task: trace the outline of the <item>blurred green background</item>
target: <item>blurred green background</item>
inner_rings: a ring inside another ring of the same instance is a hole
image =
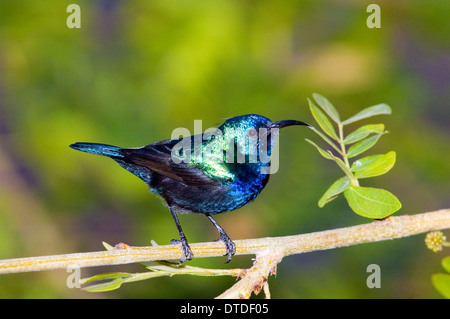
[[[171,216],[158,197],[149,193],[144,183],[108,159],[73,151],[67,145],[79,141],[104,143],[128,147],[136,147],[169,138],[174,128],[185,127],[192,131],[195,118],[203,120],[204,129],[220,124],[224,118],[255,112],[275,120],[296,119],[314,123],[306,102],[314,91],[329,98],[345,118],[370,105],[388,103],[394,114],[370,120],[385,123],[389,131],[367,155],[396,150],[397,166],[387,175],[362,181],[362,185],[386,188],[402,200],[403,208],[395,215],[420,213],[450,207],[449,89],[450,71],[449,51],[450,11],[449,1],[377,1],[381,8],[381,29],[369,29],[366,25],[368,1],[172,1],[34,1],[0,0],[0,259],[66,253],[103,250],[101,240],[112,244],[149,245],[151,239],[163,245],[178,236]],[[272,296],[276,298],[440,298],[430,283],[430,274],[441,271],[440,261],[449,251],[435,254],[425,249],[423,234],[413,237],[288,257],[278,266],[277,276],[269,279]],[[351,211],[342,197],[319,210],[317,203],[322,194],[341,173],[335,164],[322,158],[303,138],[320,141],[313,133],[301,128],[290,128],[282,132],[280,140],[280,168],[256,202],[236,211],[216,217],[233,239],[288,235],[323,230],[369,222]],[[178,277],[157,279],[129,284],[111,293],[93,294],[66,287],[67,271],[0,275],[0,298],[213,298],[235,283],[235,278]],[[217,237],[216,231],[203,216],[181,215],[181,221],[190,242],[209,241]],[[250,267],[251,256],[236,256],[228,266],[225,257],[193,260],[189,264],[207,267]],[[66,28],[67,7],[71,2],[81,6],[81,29]],[[374,263],[381,266],[381,289],[368,289],[366,267]],[[106,271],[142,271],[137,265],[82,269],[82,277]]]

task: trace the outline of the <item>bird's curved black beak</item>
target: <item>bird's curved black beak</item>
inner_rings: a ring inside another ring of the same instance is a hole
[[[299,121],[295,120],[284,120],[280,121],[272,122],[268,125],[268,128],[283,128],[289,126],[297,125],[301,125],[311,127],[309,124]]]

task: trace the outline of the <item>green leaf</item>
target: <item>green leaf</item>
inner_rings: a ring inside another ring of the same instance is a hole
[[[359,172],[363,170],[367,167],[373,164],[380,159],[383,155],[379,154],[377,155],[373,155],[365,157],[362,158],[352,163],[351,167],[351,171],[354,173]]]
[[[446,257],[441,261],[442,266],[446,271],[450,273],[450,256]]]
[[[326,158],[326,159],[333,160],[333,158],[324,150],[315,144],[315,143],[308,139],[305,139],[306,141],[316,147],[316,148],[322,156]]]
[[[328,115],[332,119],[337,123],[340,123],[340,119],[339,114],[333,105],[330,103],[328,99],[316,93],[312,93],[315,100],[319,105]]]
[[[346,120],[342,122],[343,126],[363,119],[377,115],[384,114],[391,114],[391,108],[387,105],[383,103],[384,104],[378,104],[364,109],[355,115]]]
[[[350,180],[348,177],[344,176],[333,183],[324,194],[320,199],[318,203],[318,206],[322,208],[325,204],[335,199],[338,195],[346,190],[350,185]]]
[[[358,155],[369,149],[376,144],[376,143],[382,134],[378,134],[373,136],[364,139],[351,146],[348,150],[347,153],[348,158],[350,158]]]
[[[351,167],[351,171],[355,173],[355,178],[364,178],[377,176],[382,175],[386,173],[394,166],[396,159],[396,152],[392,151],[382,155],[374,155],[362,158],[354,162]]]
[[[344,142],[346,144],[351,144],[359,141],[371,134],[374,133],[383,133],[384,131],[384,124],[371,124],[360,127],[356,130],[345,137]]]
[[[95,281],[104,280],[108,280],[113,279],[130,277],[133,274],[122,272],[111,272],[109,273],[104,273],[95,275],[89,278],[85,278],[81,280],[81,283],[84,284]]]
[[[315,104],[308,99],[309,104],[311,112],[316,121],[325,133],[336,140],[338,140],[338,138],[334,128],[332,124],[324,113],[316,106],[314,105]]]
[[[382,189],[365,187],[356,186],[352,186],[343,193],[353,211],[361,216],[374,219],[382,219],[392,214],[401,208],[401,203],[393,194],[386,190]]]
[[[445,298],[450,299],[450,276],[449,274],[445,274],[437,273],[438,274],[433,274],[431,278],[434,286],[438,291],[441,295],[442,294]]]
[[[82,289],[89,292],[102,292],[111,291],[120,288],[123,282],[123,278],[119,278],[103,283],[102,283],[83,288]]]

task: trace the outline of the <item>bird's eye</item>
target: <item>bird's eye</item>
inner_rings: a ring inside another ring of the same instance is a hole
[[[256,137],[257,133],[258,132],[254,129],[249,129],[247,132],[248,136],[251,137]]]

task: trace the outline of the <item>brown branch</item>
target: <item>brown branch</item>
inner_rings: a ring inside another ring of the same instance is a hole
[[[236,240],[236,255],[260,255],[270,251],[275,252],[281,257],[313,251],[329,249],[364,243],[404,237],[434,230],[450,228],[450,209],[443,210],[413,215],[405,215],[394,217],[390,217],[384,220],[348,227],[299,235],[256,239]],[[0,260],[0,273],[10,273],[38,271],[56,269],[65,269],[70,266],[87,267],[124,264],[147,261],[176,259],[180,258],[181,250],[179,246],[171,245],[143,247],[133,247],[123,244],[118,244],[114,250],[82,253]],[[195,258],[203,257],[224,256],[225,248],[221,242],[207,242],[205,243],[195,243],[190,245]],[[267,267],[268,271],[274,267]]]
[[[252,293],[258,294],[263,287],[267,298],[270,299],[270,293],[268,289],[268,276],[275,273],[277,264],[281,262],[283,255],[281,251],[275,250],[270,250],[259,254],[257,254],[255,261],[252,267],[240,275],[242,279],[216,298],[219,299],[248,299]]]

